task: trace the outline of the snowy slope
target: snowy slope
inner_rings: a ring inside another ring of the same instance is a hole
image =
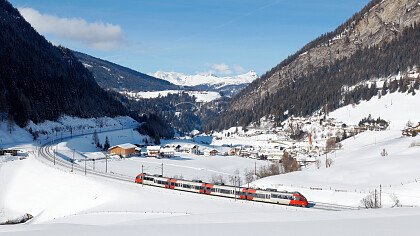
[[[255,71],[250,71],[244,74],[235,76],[219,77],[213,74],[208,73],[206,74],[187,75],[182,73],[157,71],[152,75],[161,79],[166,80],[174,84],[182,86],[187,86],[208,85],[212,85],[218,88],[229,85],[248,84],[255,80],[258,76]]]
[[[254,182],[255,186],[263,187],[290,188],[300,191],[311,200],[318,201],[324,201],[341,204],[353,205],[357,206],[362,198],[381,185],[383,189],[385,205],[388,206],[392,205],[391,197],[394,193],[401,200],[402,204],[420,206],[420,174],[418,170],[420,163],[420,137],[408,137],[402,136],[401,131],[409,120],[416,125],[420,120],[420,94],[415,95],[399,93],[392,93],[380,98],[375,97],[368,101],[363,101],[354,106],[350,105],[338,109],[330,113],[331,117],[348,124],[356,124],[363,118],[370,114],[375,118],[380,117],[390,122],[389,130],[382,131],[366,131],[341,142],[343,148],[327,156],[333,160],[333,165],[329,168],[325,168],[325,154],[317,158],[322,162],[319,169],[312,165],[297,172],[261,179]],[[387,152],[386,156],[380,155],[383,150]]]
[[[26,225],[0,226],[0,234],[5,235],[99,235],[103,236],[114,235],[136,235],[140,233],[146,235],[199,235],[208,236],[217,234],[266,235],[288,234],[299,235],[394,235],[411,234],[416,231],[420,215],[419,209],[412,208],[350,211],[338,212],[322,211],[248,202],[222,198],[218,198],[126,183],[120,183],[72,174],[45,166],[34,160],[29,159],[19,162],[14,162],[2,167],[1,196],[5,196],[1,202],[0,209],[6,210],[3,215],[11,216],[12,211],[15,215],[30,211],[36,217]],[[24,181],[32,177],[34,181]],[[10,183],[5,189],[5,183]]]
[[[330,113],[330,117],[336,118],[338,120],[348,124],[357,124],[361,119],[367,117],[370,113],[374,119],[380,117],[387,121],[391,121],[390,126],[391,129],[402,130],[409,120],[415,123],[420,122],[420,92],[415,95],[395,92],[396,93],[388,94],[380,98],[374,97],[369,101],[361,101],[357,106],[348,105],[340,108]]]

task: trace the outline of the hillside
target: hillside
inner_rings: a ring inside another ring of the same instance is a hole
[[[71,51],[65,48],[54,46],[34,30],[31,26],[10,3],[5,0],[0,0],[0,79],[0,107],[1,121],[8,117],[15,120],[18,125],[23,126],[30,120],[36,123],[46,120],[55,120],[64,114],[81,117],[113,116],[129,114],[126,108],[112,95],[106,92],[99,87],[91,74],[74,56]]]
[[[408,72],[407,68],[419,67],[419,28],[416,24],[420,19],[420,4],[413,0],[384,1],[374,0],[359,12],[335,30],[321,36],[308,44],[252,83],[233,98],[228,108],[221,115],[219,119],[208,126],[219,129],[230,127],[236,124],[246,125],[252,122],[258,122],[260,118],[267,116],[273,116],[279,123],[290,115],[308,116],[326,105],[331,110],[352,102],[357,102],[363,99],[367,99],[378,91],[372,87],[370,93],[366,87],[361,87],[356,91],[346,91],[347,88],[367,80],[380,77],[386,77],[400,73],[404,74]],[[406,81],[396,87],[407,88]]]
[[[128,91],[132,92],[149,91],[157,91],[174,89],[178,89],[178,86],[164,80],[144,74],[126,67],[121,66],[111,62],[102,59],[96,58],[86,54],[73,51],[74,54],[93,75],[98,84],[105,89],[111,89],[117,91]]]

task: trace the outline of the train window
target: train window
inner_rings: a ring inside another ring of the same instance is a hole
[[[255,194],[256,199],[257,198],[266,199],[267,198],[265,194]]]
[[[232,190],[220,189],[220,193],[226,194],[230,194],[234,192]]]
[[[197,190],[200,190],[204,188],[201,186],[195,186],[196,191]]]

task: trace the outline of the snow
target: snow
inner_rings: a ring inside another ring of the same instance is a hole
[[[2,192],[0,195],[0,208],[8,218],[15,218],[22,214],[29,213],[35,217],[34,222],[40,222],[76,213],[91,207],[102,204],[114,198],[112,192],[116,192],[116,189],[111,191],[112,188],[103,183],[96,182],[78,175],[66,173],[59,170],[48,167],[31,157],[25,160],[9,162],[2,164],[0,175],[0,188]],[[102,194],[103,191],[108,191],[106,195]]]
[[[123,129],[121,130],[117,130],[105,132],[99,132],[99,129],[98,132],[99,143],[103,144],[107,136],[109,141],[111,147],[126,143],[139,144],[143,143],[144,138],[145,140],[149,136],[141,135],[136,131],[132,129]],[[93,142],[92,134],[88,134],[86,135],[82,135],[69,140],[67,140],[57,145],[60,152],[64,152],[65,148],[72,152],[73,149],[75,149],[79,152],[86,154],[90,152],[96,152],[100,151]]]
[[[26,143],[31,142],[33,138],[32,137],[27,131],[21,128],[14,124],[13,123],[12,134],[10,133],[7,122],[0,122],[0,148],[6,148],[11,147],[20,143]]]
[[[362,101],[353,108],[351,104],[338,109],[330,113],[330,116],[347,124],[358,124],[361,119],[367,117],[370,113],[374,119],[380,117],[385,120],[391,121],[390,126],[391,129],[402,130],[407,122],[410,120],[414,122],[420,121],[420,110],[416,108],[420,107],[420,92],[415,95],[401,93],[397,93],[388,94],[380,98],[374,97],[369,101]]]
[[[402,137],[401,132],[408,120],[419,122],[419,95],[395,93],[361,102],[354,106],[346,106],[330,113],[331,117],[348,124],[355,124],[370,114],[375,118],[380,117],[391,122],[388,131],[366,131],[343,141],[341,149],[327,155],[334,161],[330,168],[325,168],[324,161],[325,156],[320,156],[321,166],[310,165],[297,172],[264,178],[253,182],[251,186],[276,188],[280,190],[299,191],[311,201],[358,207],[362,198],[381,187],[383,209],[369,210],[346,210],[337,212],[325,211],[313,208],[306,209],[207,196],[152,187],[126,182],[120,182],[69,171],[53,165],[34,155],[35,147],[30,144],[32,139],[24,129],[16,128],[12,136],[7,132],[6,123],[0,126],[1,137],[5,145],[27,150],[25,159],[8,157],[0,162],[0,222],[20,217],[27,212],[35,217],[24,225],[0,226],[0,234],[33,235],[126,235],[130,234],[161,235],[212,235],[216,234],[271,235],[283,234],[304,235],[391,235],[416,234],[420,217],[420,175],[418,169],[420,162],[420,146],[412,146],[411,143],[420,143],[420,137]],[[182,176],[187,179],[199,178],[208,179],[215,175],[223,175],[226,179],[239,170],[241,176],[245,169],[252,169],[269,162],[238,157],[222,156],[200,156],[176,152],[172,159],[158,159],[139,156],[125,159],[111,158],[108,162],[109,171],[133,177],[141,172],[142,164],[145,171],[152,174],[160,174],[162,165],[165,176]],[[230,148],[225,145],[235,144],[271,147],[271,141],[279,137],[273,133],[259,133],[251,128],[247,133],[238,126],[211,136],[200,135],[192,139],[162,140],[162,144],[185,145],[199,144],[201,150],[213,148],[222,152]],[[58,149],[58,157],[71,157],[74,148],[78,153],[76,158],[91,157],[99,160],[105,155],[92,144],[92,133],[67,139],[54,147]],[[146,137],[131,129],[123,129],[103,132],[115,126],[111,125],[97,132],[102,143],[107,135],[112,146],[125,143],[141,144]],[[46,131],[72,123],[79,124],[77,120],[66,119],[57,123],[50,122],[34,127]],[[104,171],[104,161],[96,160],[96,170]],[[403,206],[392,208],[394,196],[398,198]],[[96,121],[82,121],[87,125],[95,125]],[[379,155],[384,148],[388,156]],[[88,168],[93,168],[92,163],[88,163]]]
[[[136,148],[137,146],[130,143],[126,143],[117,145],[115,146],[118,147],[125,149]]]
[[[215,75],[207,73],[203,73],[194,75],[186,75],[181,73],[173,72],[168,72],[158,71],[153,74],[153,76],[170,82],[177,85],[184,86],[210,85],[215,85],[221,87],[228,85],[232,85],[247,84],[253,81],[258,78],[258,76],[255,71],[250,71],[244,74],[239,75],[235,76],[223,77],[219,77]]]
[[[191,96],[195,96],[197,102],[209,102],[217,99],[221,97],[221,96],[218,92],[210,91],[195,91],[173,90],[165,90],[163,91],[158,91],[136,92],[129,92],[125,91],[121,93],[135,99],[143,98],[147,99],[167,96],[169,94],[176,94],[184,92],[189,94]]]

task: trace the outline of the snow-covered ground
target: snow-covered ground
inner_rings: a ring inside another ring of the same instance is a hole
[[[176,153],[175,158],[165,159],[148,158],[143,156],[135,156],[123,159],[117,158],[109,159],[107,165],[110,172],[118,173],[124,175],[134,177],[141,172],[143,166],[144,172],[151,174],[161,174],[162,170],[162,163],[165,176],[181,176],[186,179],[195,179],[210,180],[212,177],[222,175],[227,181],[231,175],[243,175],[245,169],[252,169],[269,164],[269,162],[238,157],[226,156],[200,156],[192,154],[182,153]],[[75,155],[75,159],[94,158],[103,158],[104,154],[99,151],[92,142],[92,134],[74,138],[59,144],[56,147],[60,156],[64,156],[72,157],[74,149],[78,151]],[[111,146],[126,143],[143,144],[143,139],[146,137],[131,129],[120,130],[100,133],[98,135],[101,143],[108,137]],[[191,144],[192,140],[163,140],[163,144]],[[106,160],[99,160],[95,161],[95,170],[105,171]],[[201,150],[213,147],[205,144],[199,144]],[[227,149],[222,147],[215,147],[221,151]],[[93,168],[93,162],[88,163],[89,168]],[[79,164],[84,165],[84,162],[78,162]]]
[[[140,233],[154,235],[206,235],[238,233],[245,235],[266,235],[292,233],[296,235],[329,235],[333,234],[346,235],[396,235],[415,232],[420,215],[420,210],[416,208],[405,208],[335,212],[296,208],[213,197],[150,187],[101,179],[90,176],[83,176],[59,169],[52,168],[41,163],[32,156],[25,160],[9,162],[1,165],[0,177],[0,208],[3,219],[17,217],[25,213],[31,213],[35,218],[24,225],[0,226],[0,234],[31,235],[123,235]]]
[[[28,150],[25,159],[18,158],[4,159],[0,164],[0,222],[19,217],[28,212],[35,218],[23,225],[0,226],[0,234],[33,235],[71,235],[75,234],[104,235],[148,234],[153,235],[212,235],[216,234],[271,235],[284,234],[305,235],[390,235],[415,234],[420,216],[420,175],[418,171],[420,164],[420,137],[402,137],[401,132],[408,120],[420,122],[418,112],[419,102],[418,95],[413,96],[395,93],[355,105],[341,108],[329,115],[349,124],[354,124],[370,114],[375,118],[380,117],[391,122],[390,129],[383,131],[366,131],[342,142],[342,149],[327,155],[335,162],[327,169],[322,161],[319,168],[313,164],[297,172],[264,178],[251,183],[252,186],[276,188],[280,190],[297,190],[307,197],[309,201],[350,206],[361,206],[360,200],[376,189],[381,191],[382,209],[370,210],[346,210],[337,212],[325,211],[314,208],[305,209],[213,197],[122,182],[76,173],[46,164],[36,153],[24,131],[16,129],[14,134],[4,138],[10,145]],[[177,153],[177,157],[172,159],[159,159],[140,157],[125,159],[112,158],[108,164],[109,171],[134,177],[143,167],[146,172],[160,173],[162,162],[164,167],[164,175],[207,179],[216,174],[228,176],[244,169],[252,169],[268,162],[244,158],[219,156],[208,157]],[[215,139],[218,135],[222,136],[237,132],[234,128],[215,136],[199,136],[194,139],[203,148],[214,148],[226,152],[226,144],[246,144],[270,146],[270,139],[278,138],[276,134],[259,134],[241,137],[234,135],[227,139]],[[57,146],[59,157],[72,155],[74,148],[77,152],[76,159],[97,157],[101,155],[92,143],[92,135],[88,134],[65,140]],[[102,143],[107,135],[112,145],[129,142],[142,143],[145,137],[130,129],[124,129],[98,133]],[[164,140],[162,144],[193,143],[191,139]],[[94,164],[97,170],[104,170],[104,161],[99,160]],[[403,207],[392,208],[397,197]],[[4,124],[0,130],[4,136],[9,134]],[[380,155],[385,148],[387,155]],[[238,133],[245,134],[239,127]],[[93,168],[92,162],[87,167]]]
[[[415,123],[420,121],[420,99],[420,92],[415,95],[395,92],[379,98],[374,96],[370,101],[361,101],[360,104],[354,106],[348,105],[338,109],[330,113],[330,117],[336,118],[338,120],[348,124],[357,124],[363,118],[367,117],[370,113],[374,119],[379,117],[387,121],[390,121],[390,129],[402,130],[409,120]]]
[[[147,99],[167,96],[169,94],[176,94],[182,92],[188,93],[191,96],[195,96],[197,102],[208,102],[212,101],[221,97],[220,93],[211,91],[194,91],[174,90],[166,90],[162,91],[158,91],[136,92],[128,92],[126,91],[121,93],[134,99],[146,98]]]

